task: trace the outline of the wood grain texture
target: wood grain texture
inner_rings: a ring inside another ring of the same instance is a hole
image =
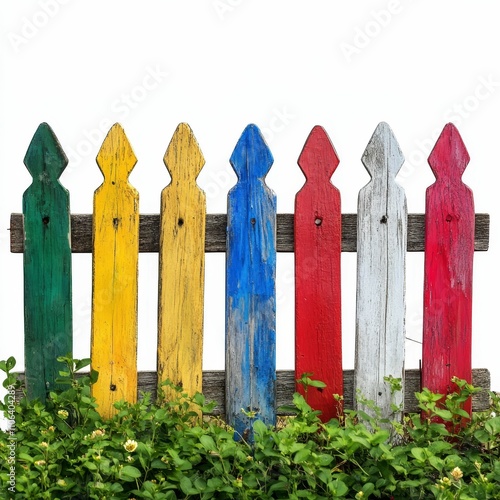
[[[276,320],[276,295],[275,286],[276,264],[276,196],[265,184],[264,179],[273,162],[273,158],[256,125],[249,125],[242,134],[232,154],[230,162],[238,177],[238,183],[228,193],[228,216],[226,266],[226,414],[228,423],[235,429],[236,436],[251,440],[253,436],[252,422],[257,418],[268,424],[275,424]],[[243,414],[242,409],[255,415]]]
[[[340,192],[329,180],[340,163],[336,152],[323,128],[316,126],[311,132],[300,155],[298,163],[306,178],[306,183],[296,195],[294,227],[295,251],[295,375],[298,380],[304,373],[312,373],[312,378],[326,383],[326,388],[307,387],[307,400],[313,409],[321,411],[321,419],[326,422],[343,414],[343,399],[334,399],[333,394],[343,396],[341,302],[341,205]],[[305,388],[297,383],[297,391],[305,396]]]
[[[32,399],[39,398],[44,402],[48,393],[57,387],[55,382],[64,366],[56,361],[57,357],[72,354],[72,275],[70,237],[69,193],[58,181],[67,164],[68,160],[52,130],[46,123],[42,123],[35,133],[24,159],[24,162],[34,180],[23,196],[24,232],[24,276],[25,364],[28,396]]]
[[[404,390],[391,394],[391,386],[383,379],[390,376],[401,379],[404,385],[405,303],[405,272],[407,227],[407,216],[406,199],[403,188],[395,182],[395,178],[404,161],[402,153],[392,131],[386,123],[381,123],[377,127],[362,157],[363,163],[371,177],[371,181],[360,191],[358,201],[358,237],[355,363],[355,387],[363,397],[374,402],[381,409],[384,419],[393,415],[392,404],[402,405]],[[398,419],[402,415],[396,414],[393,418]],[[368,410],[364,404],[359,407]]]
[[[92,214],[72,214],[71,219],[72,241],[72,253],[92,253]],[[226,234],[227,218],[226,214],[206,214],[206,228],[205,253],[226,252]],[[139,251],[146,253],[159,253],[159,236],[160,218],[159,214],[140,214],[140,222]],[[294,252],[293,222],[294,214],[278,213],[277,217],[276,252]],[[408,214],[408,231],[407,252],[424,252],[424,238],[425,214]],[[357,214],[346,213],[342,215],[342,252],[356,252],[357,246]],[[475,251],[487,251],[489,247],[490,219],[489,214],[479,213],[475,215]],[[12,213],[10,221],[10,248],[12,253],[22,253],[24,248],[23,233],[23,221],[22,214]]]
[[[168,379],[190,394],[202,391],[203,323],[204,301],[205,226],[206,204],[205,193],[196,185],[196,178],[205,162],[197,142],[189,126],[183,123],[177,127],[163,159],[172,179],[171,183],[161,192],[161,211],[159,271],[158,362],[158,384]],[[164,386],[166,397],[174,396],[173,391]]]
[[[453,124],[446,124],[429,157],[429,163],[437,181],[426,190],[426,231],[425,248],[422,376],[423,384],[436,393],[447,394],[457,389],[450,379],[455,376],[470,382],[471,378],[472,311],[472,286],[474,243],[474,205],[472,191],[460,180],[469,160],[469,156],[457,129]],[[471,401],[464,404],[464,409],[470,413]]]
[[[128,183],[128,178],[137,161],[129,142],[121,126],[116,123],[110,130],[104,141],[97,157],[97,162],[104,177],[104,182],[94,193],[93,242],[93,278],[91,336],[91,350],[92,368],[99,372],[99,379],[92,389],[98,403],[100,413],[108,417],[114,412],[113,403],[120,400],[135,401],[137,392],[137,311],[138,289],[137,285],[139,226],[138,192]]]

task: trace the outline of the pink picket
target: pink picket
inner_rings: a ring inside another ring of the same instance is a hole
[[[446,124],[429,158],[429,163],[437,181],[426,190],[424,299],[423,330],[422,385],[436,393],[447,394],[456,390],[456,385],[451,382],[453,376],[471,383],[472,303],[472,283],[475,225],[474,205],[472,191],[460,180],[469,160],[469,155],[457,129],[453,124]],[[471,412],[471,400],[464,405],[465,412]]]

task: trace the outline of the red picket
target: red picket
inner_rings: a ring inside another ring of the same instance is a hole
[[[435,392],[445,394],[456,391],[456,386],[450,380],[455,376],[470,383],[472,374],[471,362],[472,286],[475,224],[474,206],[472,190],[460,180],[469,160],[469,156],[457,129],[450,123],[445,126],[428,160],[437,181],[426,190],[425,253],[422,385]],[[471,412],[471,400],[464,405],[465,411]]]
[[[334,394],[343,395],[343,385],[341,327],[341,271],[340,267],[341,243],[341,222],[340,193],[330,180],[339,163],[338,156],[323,127],[315,126],[311,132],[297,161],[306,178],[306,183],[296,195],[294,223],[295,253],[295,282],[296,286],[295,303],[296,324],[295,341],[295,374],[297,380],[305,373],[312,373],[314,379],[324,381],[326,388],[307,387],[308,403],[316,410],[320,410],[322,420],[327,421],[343,413],[343,400],[334,398]],[[297,383],[297,390],[304,394],[305,388]]]

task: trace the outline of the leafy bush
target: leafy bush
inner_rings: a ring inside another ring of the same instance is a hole
[[[68,389],[51,393],[45,405],[23,398],[13,404],[13,392],[20,384],[12,370],[16,362],[11,358],[0,363],[0,367],[6,374],[4,385],[9,392],[1,408],[15,423],[9,432],[0,432],[0,462],[1,498],[26,499],[188,499],[245,499],[402,498],[475,499],[500,498],[500,478],[499,443],[500,433],[499,398],[492,393],[492,407],[488,412],[476,413],[466,423],[460,404],[476,390],[464,381],[456,380],[460,391],[444,398],[425,389],[417,396],[425,417],[415,414],[405,416],[403,423],[391,423],[362,411],[346,411],[343,419],[322,423],[303,397],[295,393],[292,408],[295,416],[285,419],[278,428],[270,428],[257,420],[254,424],[255,443],[234,439],[234,432],[218,418],[204,415],[214,409],[200,393],[190,397],[177,388],[178,399],[168,402],[161,395],[155,403],[147,393],[136,404],[116,403],[116,415],[107,420],[100,416],[89,390],[98,374],[77,377],[75,372],[90,363],[61,357],[68,367],[61,379]],[[392,446],[388,438],[395,434],[398,438]],[[315,382],[304,376],[305,383]]]

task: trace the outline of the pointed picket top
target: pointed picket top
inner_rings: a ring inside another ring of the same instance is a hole
[[[339,159],[335,149],[323,127],[319,126],[315,126],[310,133],[305,143],[297,163],[308,181],[316,182],[325,179],[329,180],[335,171],[339,164]]]
[[[96,159],[98,165],[104,177],[113,184],[120,181],[124,182],[128,182],[128,177],[132,171],[137,161],[136,157],[124,130],[120,124],[117,123],[112,126],[103,142]]]
[[[68,163],[68,159],[52,129],[47,123],[41,123],[38,127],[32,139],[24,159],[24,163],[34,179],[38,178],[40,181],[49,178],[53,181],[58,180]]]
[[[470,160],[468,152],[457,128],[451,123],[447,123],[443,129],[428,159],[428,162],[437,180],[444,178],[451,180],[460,180]]]
[[[383,168],[387,168],[387,175],[395,178],[404,162],[404,157],[393,132],[389,125],[384,122],[380,122],[376,128],[365,150],[361,159],[363,164],[371,177],[377,177]]]
[[[205,163],[204,157],[191,128],[187,123],[180,123],[174,133],[164,156],[164,163],[173,180],[183,178],[190,181],[195,181]]]
[[[230,162],[238,177],[239,181],[243,182],[253,178],[262,179],[267,175],[274,161],[273,157],[258,127],[253,124],[251,124],[246,127],[237,143],[233,152],[230,158]]]

